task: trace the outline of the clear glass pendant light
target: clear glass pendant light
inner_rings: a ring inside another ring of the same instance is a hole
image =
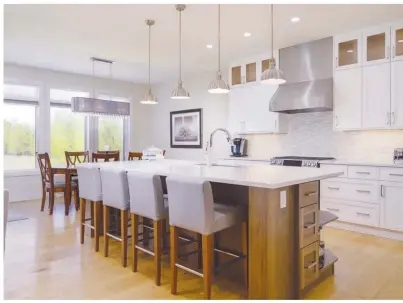
[[[274,57],[273,44],[274,36],[273,31],[274,33],[273,18],[274,11],[273,8],[273,4],[271,4],[271,54],[272,56],[270,61],[269,68],[262,73],[261,76],[261,83],[265,84],[274,85],[278,85],[286,83],[286,80],[284,79],[283,72],[279,69],[276,68],[276,63]]]
[[[224,80],[222,78],[222,74],[220,68],[220,4],[218,4],[218,69],[216,74],[216,78],[212,81],[210,82],[208,91],[209,93],[218,94],[222,94],[229,93],[230,89],[228,83]]]
[[[148,76],[149,89],[147,94],[143,96],[143,97],[140,101],[141,104],[158,104],[157,98],[155,96],[152,92],[151,87],[151,26],[155,24],[155,21],[153,20],[148,20],[148,19],[144,22],[147,24],[149,31],[149,54],[148,52],[149,58],[149,67]]]
[[[189,93],[183,85],[183,83],[181,77],[181,52],[182,48],[181,39],[181,12],[187,7],[183,4],[179,4],[175,6],[176,9],[179,13],[179,75],[178,84],[176,88],[172,91],[171,99],[187,99],[191,98]]]

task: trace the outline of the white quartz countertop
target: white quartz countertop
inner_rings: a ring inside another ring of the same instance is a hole
[[[260,158],[245,156],[247,157],[229,157],[231,156],[227,157],[220,158],[218,159],[225,160],[243,161],[253,161],[266,162],[270,162],[270,158]]]
[[[163,176],[177,175],[202,178],[208,181],[214,182],[272,189],[335,177],[342,175],[343,171],[339,171],[329,168],[314,168],[292,167],[253,164],[253,165],[244,164],[240,165],[240,162],[218,161],[215,166],[199,165],[203,162],[165,159],[164,160],[146,161],[129,161],[98,163],[83,163],[76,166],[94,166],[102,168],[121,169],[128,171],[138,171],[151,172]]]
[[[403,167],[403,163],[394,163],[393,160],[387,161],[375,161],[377,160],[371,161],[350,160],[326,160],[324,161],[320,161],[321,164],[327,164],[342,165],[363,166],[369,166],[390,167]]]

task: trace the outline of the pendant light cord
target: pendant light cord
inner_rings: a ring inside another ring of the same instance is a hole
[[[273,7],[275,5],[271,4],[271,44],[272,58],[273,61],[274,57],[274,49],[273,51],[274,45],[274,34],[273,27],[274,29],[273,22],[273,18],[274,20],[273,15],[274,10]]]
[[[92,84],[92,97],[95,98],[95,89],[94,85],[95,69],[95,61],[96,60],[92,59],[92,82],[91,80]]]
[[[179,82],[182,82],[181,77],[181,64],[182,44],[181,34],[182,36],[181,28],[181,10],[179,10]]]
[[[148,62],[149,60],[149,68],[148,75],[149,89],[151,92],[151,25],[148,25],[149,29],[149,52],[148,54],[149,58]]]
[[[220,4],[218,4],[218,71],[221,75],[220,62],[220,39],[221,41],[220,37],[221,35],[220,22]]]

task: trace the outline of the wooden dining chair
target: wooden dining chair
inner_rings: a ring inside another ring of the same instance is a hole
[[[103,162],[115,161],[119,161],[120,159],[120,152],[118,151],[114,151],[116,152],[102,152],[92,153],[92,162],[101,162],[97,160],[103,160]]]
[[[61,192],[65,193],[65,186],[66,188],[65,180],[61,181],[54,181],[54,175],[55,175],[53,171],[48,153],[38,154],[37,152],[37,158],[41,174],[42,184],[42,196],[41,211],[44,211],[45,202],[46,198],[46,193],[49,192],[49,214],[52,215],[54,206],[54,193]],[[71,191],[75,193],[74,197],[76,205],[78,202],[78,187],[76,183],[71,183]],[[67,202],[70,203],[70,201]]]
[[[142,160],[142,154],[143,156],[142,152],[129,152],[128,156],[128,160],[131,161],[135,159]]]
[[[80,163],[89,162],[89,153],[88,151],[80,152],[71,152],[65,151],[65,154],[67,166],[71,166],[71,165],[75,166],[77,164],[75,163]]]

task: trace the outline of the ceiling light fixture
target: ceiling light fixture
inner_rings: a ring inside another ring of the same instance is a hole
[[[261,83],[272,85],[278,85],[283,84],[287,81],[284,78],[283,73],[281,70],[276,68],[276,62],[274,58],[273,43],[274,38],[273,29],[274,28],[273,23],[274,16],[272,15],[274,14],[273,9],[273,4],[271,4],[271,54],[272,56],[270,61],[269,68],[262,73],[261,76]]]
[[[149,62],[148,79],[149,89],[147,94],[141,99],[140,103],[143,104],[158,104],[157,98],[155,96],[152,92],[151,87],[151,26],[155,24],[155,21],[153,20],[148,20],[148,19],[144,22],[147,24],[149,31],[149,50],[148,54]]]
[[[251,33],[249,32],[245,32],[244,35],[244,37],[250,37],[251,35]]]
[[[291,22],[295,23],[300,21],[300,18],[298,17],[293,17],[292,19],[291,17]]]
[[[230,89],[228,84],[226,81],[222,79],[222,75],[220,67],[220,4],[218,4],[218,69],[216,73],[216,76],[214,80],[210,82],[208,91],[209,93],[218,94],[222,94],[229,93]]]
[[[189,93],[183,85],[181,77],[181,51],[182,47],[181,32],[181,13],[184,9],[185,11],[186,6],[182,4],[178,4],[174,6],[179,13],[179,75],[178,84],[176,88],[172,91],[171,99],[187,99],[191,98]]]
[[[213,48],[213,45],[209,44],[208,45],[207,43],[206,48],[211,49]]]

